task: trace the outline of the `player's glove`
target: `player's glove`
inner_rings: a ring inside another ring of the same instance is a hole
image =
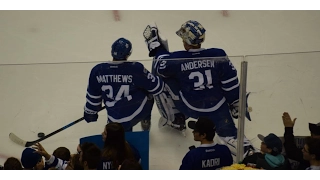
[[[85,108],[84,111],[84,118],[87,123],[93,122],[97,121],[98,117],[98,113],[94,111],[92,111],[88,109]]]
[[[152,24],[147,25],[143,33],[144,38],[149,51],[149,57],[151,57],[155,56],[155,49],[161,46],[165,48],[168,52],[169,51],[167,39],[161,35],[155,23],[150,23]]]
[[[239,111],[238,113],[239,109],[239,100],[234,101],[231,105],[230,103],[229,109],[230,107],[230,112],[233,118],[238,119]]]
[[[239,100],[237,100],[235,101],[229,105],[230,112],[233,118],[238,119],[239,113]],[[246,102],[246,117],[250,122],[251,120],[250,114],[248,110],[248,105]],[[248,99],[248,97],[250,93],[249,92],[246,96],[246,99]]]

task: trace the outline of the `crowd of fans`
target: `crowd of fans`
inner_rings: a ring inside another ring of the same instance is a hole
[[[140,164],[140,155],[136,148],[125,140],[125,132],[123,126],[118,123],[108,123],[105,128],[102,134],[104,143],[104,147],[101,149],[93,143],[88,142],[78,145],[77,150],[77,154],[71,154],[69,149],[65,147],[59,147],[51,154],[48,153],[43,146],[39,142],[30,148],[25,148],[22,153],[20,160],[14,157],[11,157],[6,160],[3,167],[4,170],[80,170],[142,170],[142,166]]]
[[[101,149],[94,144],[88,142],[78,145],[77,150],[77,154],[71,154],[68,148],[62,147],[58,147],[52,154],[48,153],[39,142],[31,148],[24,149],[20,158],[11,157],[6,160],[3,167],[4,170],[99,170],[142,170],[140,155],[136,148],[125,140],[125,132],[121,124],[115,123],[110,123],[105,126],[102,136],[105,146]],[[303,170],[320,170],[320,123],[316,124],[309,123],[310,136],[304,138],[305,142],[302,149],[296,145],[293,133],[293,129],[296,119],[292,120],[289,114],[285,112],[282,117],[284,125],[284,142],[276,135],[272,133],[266,136],[258,135],[258,137],[261,141],[260,152],[251,153],[244,158],[240,163],[250,167],[267,170],[290,170],[294,169]],[[196,123],[189,123],[188,125],[193,131],[195,141],[200,141],[201,145],[199,147],[190,149],[182,161],[180,169],[220,169],[233,164],[230,151],[228,151],[221,145],[214,144],[216,151],[209,151],[215,134],[212,122],[208,119],[204,118],[200,118]],[[203,151],[203,147],[206,152],[210,152],[212,157],[219,157],[219,161],[216,161],[204,167],[202,161],[202,167],[198,165],[201,158],[197,158],[197,152]]]

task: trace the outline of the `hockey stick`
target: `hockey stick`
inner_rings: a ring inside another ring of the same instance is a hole
[[[9,138],[14,142],[20,145],[25,147],[29,147],[48,138],[68,128],[84,120],[84,117],[83,117],[79,119],[70,123],[67,125],[49,134],[37,140],[33,141],[26,141],[20,138],[13,133],[11,133],[9,134]],[[101,108],[103,109],[98,110],[100,111],[106,108],[105,107],[105,106]]]

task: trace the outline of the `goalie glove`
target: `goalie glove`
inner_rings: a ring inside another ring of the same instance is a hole
[[[234,101],[231,105],[230,103],[229,109],[230,107],[230,112],[233,118],[238,119],[239,113],[239,100]],[[248,108],[248,104],[246,103],[246,118],[250,121],[251,121],[250,112],[249,114]],[[249,92],[246,96],[246,101],[248,100],[248,97],[250,93]]]
[[[155,49],[162,46],[164,48],[168,51],[169,51],[167,39],[161,35],[155,23],[150,23],[152,24],[147,25],[143,33],[144,39],[145,37],[145,42],[148,48],[149,52],[149,57],[154,57],[156,52]]]

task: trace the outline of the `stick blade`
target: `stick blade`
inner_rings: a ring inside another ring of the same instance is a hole
[[[14,134],[15,133],[11,133],[10,132],[9,137],[11,140],[11,141],[15,142],[15,143],[20,145],[26,147],[27,141],[23,140]]]

